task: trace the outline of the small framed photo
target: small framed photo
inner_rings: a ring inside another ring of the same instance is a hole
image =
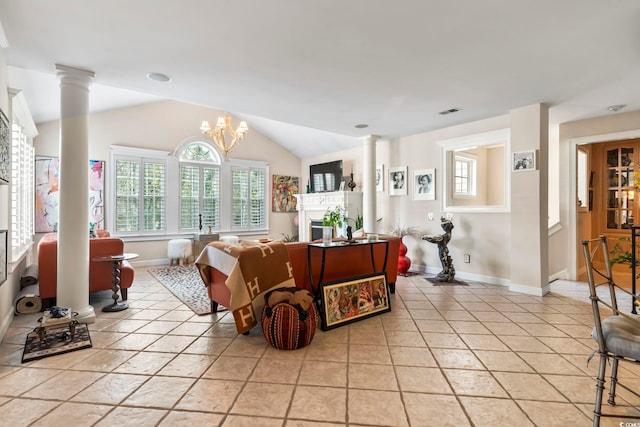
[[[514,151],[512,159],[512,171],[529,171],[536,170],[536,150],[531,150],[527,151],[515,152]]]
[[[0,285],[5,282],[7,278],[8,266],[8,230],[0,230]]]
[[[421,169],[413,171],[413,200],[435,200],[435,169]]]
[[[391,309],[388,288],[385,274],[374,274],[351,279],[323,284],[321,291],[321,330],[328,330],[392,310]]]
[[[383,192],[384,190],[384,166],[385,165],[381,164],[376,166],[376,191],[379,192]]]
[[[400,167],[389,168],[389,194],[393,196],[400,195],[407,195],[407,166]]]

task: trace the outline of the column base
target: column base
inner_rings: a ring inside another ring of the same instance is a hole
[[[93,306],[90,305],[80,310],[73,310],[78,313],[75,319],[80,323],[94,323],[96,320],[96,316],[95,311]]]

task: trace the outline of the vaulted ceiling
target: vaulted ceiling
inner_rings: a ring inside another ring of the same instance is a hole
[[[637,0],[552,0],[520,1],[492,0],[397,0],[389,3],[376,0],[306,1],[282,0],[184,0],[180,2],[161,0],[0,0],[0,19],[9,46],[3,50],[8,62],[10,85],[22,89],[37,123],[59,117],[59,91],[54,68],[56,63],[93,70],[96,74],[90,100],[93,112],[162,99],[173,99],[226,110],[302,158],[360,145],[356,137],[374,133],[391,139],[507,113],[511,109],[539,102],[549,103],[552,123],[609,114],[607,105],[627,104],[625,111],[640,108],[640,5]],[[166,84],[147,79],[150,72],[165,73],[172,79]],[[459,107],[458,113],[442,115],[438,112]],[[369,124],[367,129],[355,129],[356,124]]]

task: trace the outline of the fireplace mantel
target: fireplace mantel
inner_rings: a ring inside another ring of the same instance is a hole
[[[311,221],[317,221],[322,219],[327,209],[339,206],[346,212],[346,216],[354,220],[358,215],[362,215],[362,202],[363,196],[361,192],[342,191],[332,192],[296,194],[297,202],[296,208],[299,212],[299,241],[310,241],[310,227]],[[346,224],[344,224],[343,230],[337,230],[337,235],[346,235]],[[351,222],[349,225],[355,226]]]

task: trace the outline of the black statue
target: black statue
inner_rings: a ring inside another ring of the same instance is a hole
[[[347,242],[349,243],[353,243],[356,241],[353,239],[352,230],[352,226],[348,225],[346,230],[347,236]]]
[[[422,239],[438,245],[439,255],[443,270],[436,276],[435,280],[441,282],[454,282],[455,270],[453,264],[452,259],[449,255],[448,244],[451,238],[451,231],[454,227],[451,220],[441,217],[441,226],[445,233],[440,235],[428,235],[423,237]]]

